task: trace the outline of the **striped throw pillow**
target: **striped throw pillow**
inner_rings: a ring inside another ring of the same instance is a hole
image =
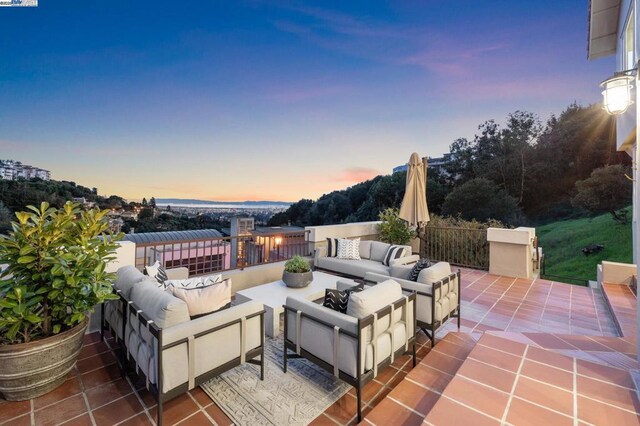
[[[153,265],[145,266],[144,273],[150,277],[154,278],[158,282],[159,286],[163,286],[165,281],[167,281],[168,277],[166,272],[164,268],[157,260]]]
[[[336,257],[338,253],[338,238],[327,238],[327,257]]]
[[[405,247],[400,246],[396,245],[391,245],[388,249],[384,257],[383,265],[390,266],[391,261],[405,256]]]

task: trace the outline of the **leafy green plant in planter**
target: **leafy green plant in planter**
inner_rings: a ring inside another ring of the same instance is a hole
[[[313,280],[313,276],[309,262],[303,256],[296,255],[286,262],[285,263],[283,275],[283,281],[288,287],[297,288],[307,287]]]
[[[311,270],[309,262],[303,257],[299,255],[296,255],[289,260],[285,262],[285,271],[292,273],[303,273],[308,272]]]
[[[416,232],[409,227],[407,222],[399,217],[399,209],[388,208],[379,213],[379,218],[382,222],[379,226],[379,237],[380,241],[392,244],[401,245],[409,244],[416,236]]]
[[[87,324],[87,314],[98,304],[106,300],[118,298],[112,292],[111,284],[115,279],[115,274],[106,272],[106,265],[113,259],[120,235],[110,235],[106,211],[92,210],[81,210],[79,204],[68,202],[60,209],[52,208],[45,202],[38,207],[28,206],[29,211],[15,213],[18,221],[12,222],[12,230],[9,235],[0,237],[0,264],[5,268],[0,274],[0,352],[7,361],[0,369],[0,387],[4,388],[3,395],[8,399],[19,399],[25,396],[23,391],[13,394],[9,389],[13,386],[23,388],[32,382],[47,381],[50,385],[59,379],[43,378],[33,374],[18,384],[6,382],[15,369],[22,370],[35,369],[37,363],[54,364],[64,348],[48,354],[41,349],[35,358],[24,357],[20,360],[10,361],[11,350],[35,349],[39,341],[47,341],[47,348],[59,339],[69,344],[69,335],[79,335],[79,342],[68,348],[71,365],[59,362],[60,366],[66,365],[70,369],[75,363],[74,351],[79,351]],[[39,389],[35,394],[43,394]]]

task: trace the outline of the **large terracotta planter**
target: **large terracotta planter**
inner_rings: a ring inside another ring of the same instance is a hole
[[[301,273],[295,273],[284,271],[282,280],[288,287],[293,288],[302,288],[308,286],[312,282],[313,278],[312,271]]]
[[[26,400],[40,396],[53,390],[64,382],[68,374],[74,367],[83,343],[83,337],[88,325],[88,319],[73,328],[55,336],[27,343],[8,345],[0,345],[0,392],[5,399],[11,401],[17,401]]]

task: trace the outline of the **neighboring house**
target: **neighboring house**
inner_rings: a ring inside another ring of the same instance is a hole
[[[0,160],[0,178],[8,180],[13,180],[21,178],[28,179],[39,178],[45,180],[50,180],[50,171],[24,164],[18,161],[8,160]]]
[[[637,123],[639,122],[638,95],[638,81],[637,70],[639,41],[638,36],[638,13],[639,0],[590,0],[589,7],[588,56],[589,60],[615,55],[615,70],[611,70],[612,76],[616,72],[637,69],[626,74],[635,75],[632,83],[635,87],[631,92],[631,98],[632,104],[623,112],[616,116],[617,138],[617,149],[628,153],[632,157],[634,165],[640,158],[637,141],[638,137]],[[634,263],[640,266],[640,233],[638,228],[640,203],[640,192],[638,187],[640,176],[636,167],[633,172],[634,176],[633,189],[633,253]],[[603,75],[601,79],[606,80],[610,75]]]

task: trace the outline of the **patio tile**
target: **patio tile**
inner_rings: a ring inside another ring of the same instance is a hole
[[[445,390],[445,395],[451,399],[473,408],[495,418],[501,418],[505,407],[509,398],[508,394],[493,389],[476,383],[456,375],[452,380]]]
[[[133,390],[127,381],[123,379],[120,379],[113,382],[92,388],[86,391],[87,400],[91,409],[95,409],[128,395],[133,393]]]
[[[97,425],[112,425],[127,419],[143,411],[143,408],[134,393],[122,398],[114,401],[97,409],[92,412]]]
[[[424,417],[434,405],[439,398],[440,394],[424,388],[410,381],[406,380],[398,385],[389,395],[390,398],[406,406],[410,407],[419,413]]]
[[[514,355],[521,356],[524,352],[526,345],[516,342],[498,337],[490,334],[485,334],[482,338],[481,344],[496,349],[513,354]]]
[[[69,426],[93,426],[93,423],[89,414],[85,412],[85,414],[79,416],[63,423],[60,425]]]
[[[629,372],[623,369],[614,368],[591,362],[582,360],[576,360],[577,368],[577,374],[586,376],[633,389],[635,388],[633,380]]]
[[[314,419],[310,424],[309,422],[309,426],[335,426],[339,424],[335,422],[324,414],[320,414],[319,416]]]
[[[2,423],[3,425],[18,426],[31,426],[31,416],[30,414],[27,414],[11,419],[11,421],[7,423]]]
[[[463,362],[462,360],[446,355],[436,351],[433,351],[429,356],[429,366],[443,372],[450,374],[455,374],[455,373]]]
[[[93,387],[98,386],[102,384],[108,383],[121,378],[121,374],[119,370],[117,365],[114,364],[109,366],[97,369],[88,373],[82,374],[80,377],[85,390],[91,389]]]
[[[510,372],[482,363],[469,359],[462,366],[458,371],[457,375],[476,381],[504,392],[510,392],[516,377],[515,373]]]
[[[506,421],[514,425],[526,425],[537,426],[541,425],[568,426],[573,426],[573,419],[527,402],[515,397],[511,402],[506,417]]]
[[[469,358],[484,362],[484,363],[498,367],[509,371],[516,372],[518,369],[521,361],[520,357],[515,356],[502,352],[493,349],[479,344],[473,350],[469,355]]]
[[[524,400],[543,406],[573,417],[573,392],[562,390],[555,387],[534,381],[525,377],[520,377],[515,389],[514,395]]]
[[[2,400],[0,403],[0,423],[3,423],[11,419],[15,418],[31,411],[31,401],[24,401],[10,402]]]
[[[349,423],[354,417],[357,413],[357,401],[355,397],[349,394],[346,394],[340,398],[325,411],[325,414],[340,423],[345,424]]]
[[[75,395],[57,403],[36,411],[34,412],[35,419],[35,423],[40,426],[53,425],[61,423],[87,412],[87,408],[84,399],[82,395]]]
[[[205,410],[218,426],[232,426],[233,422],[229,418],[216,404],[210,404]]]
[[[417,426],[422,424],[423,417],[415,412],[408,409],[388,398],[386,398],[379,403],[366,417],[366,421],[362,423],[383,426],[390,425]]]
[[[634,413],[578,395],[577,399],[578,417],[581,420],[596,425],[626,425],[624,426],[640,425],[640,417]]]
[[[526,359],[532,360],[541,363],[558,368],[562,369],[566,371],[573,372],[573,360],[565,356],[555,353],[551,351],[540,349],[533,347],[529,347],[526,355]]]
[[[209,425],[213,424],[204,413],[198,411],[197,413],[181,421],[177,424],[181,426],[192,426]]]
[[[425,419],[425,424],[430,425],[462,425],[485,426],[499,425],[500,422],[476,411],[470,409],[459,403],[443,397]]]
[[[196,388],[188,392],[191,394],[191,395],[201,407],[206,407],[213,403],[211,399],[200,387],[196,387]]]
[[[34,399],[34,409],[39,409],[60,401],[82,392],[79,379],[77,377],[73,377],[66,380],[61,386],[42,396]],[[0,404],[0,411],[2,410],[2,406]]]
[[[415,367],[412,371],[407,374],[407,378],[431,389],[436,392],[442,392],[450,381],[453,376],[438,371],[431,368],[427,365],[421,363]]]
[[[520,374],[527,377],[549,384],[556,386],[569,391],[573,391],[573,374],[547,365],[525,360],[522,367]]]
[[[117,362],[116,356],[111,351],[107,351],[100,354],[89,357],[78,361],[77,364],[78,371],[82,374],[93,370],[113,364]]]
[[[200,409],[189,395],[183,394],[163,404],[163,421],[167,424],[174,424],[184,419]],[[153,419],[157,418],[157,405],[149,410]]]
[[[145,413],[143,412],[128,419],[119,424],[118,426],[153,426],[153,424]]]
[[[640,403],[638,399],[636,391],[630,389],[617,386],[607,383],[581,376],[577,376],[576,382],[577,384],[577,394],[584,396],[625,409],[640,412]]]

